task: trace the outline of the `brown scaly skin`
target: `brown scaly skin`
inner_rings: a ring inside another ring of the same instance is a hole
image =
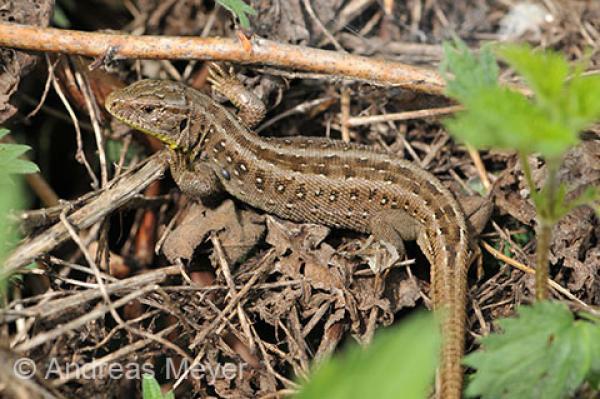
[[[209,77],[214,87],[243,109],[237,117],[207,96],[182,84],[170,81],[142,80],[111,94],[106,101],[106,109],[118,119],[133,127],[162,140],[175,152],[170,166],[173,177],[183,192],[201,199],[223,191],[263,211],[294,221],[316,223],[373,234],[375,238],[390,243],[403,253],[403,240],[416,240],[432,266],[432,295],[434,307],[443,311],[442,323],[443,341],[438,396],[445,399],[461,398],[463,373],[460,361],[464,350],[466,277],[472,253],[470,243],[470,231],[463,211],[452,194],[433,175],[410,162],[367,146],[320,138],[262,138],[248,129],[257,124],[265,113],[264,105],[232,76],[214,65]],[[486,221],[491,207],[479,209]]]

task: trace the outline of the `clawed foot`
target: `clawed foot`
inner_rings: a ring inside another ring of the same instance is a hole
[[[404,253],[400,254],[395,246],[383,240],[377,240],[371,235],[363,245],[359,249],[352,253],[353,256],[357,256],[366,261],[370,269],[376,274],[394,266],[405,254]]]
[[[229,92],[234,89],[244,89],[244,87],[235,74],[234,68],[230,65],[227,71],[219,64],[211,62],[208,69],[208,75],[207,80],[215,90],[229,99],[228,91]]]
[[[470,245],[469,254],[470,254],[469,265],[475,263],[477,276],[477,279],[481,279],[484,275],[483,262],[483,254],[480,247],[474,239]]]
[[[251,91],[246,88],[240,81],[235,74],[234,68],[231,66],[226,70],[218,64],[213,62],[209,65],[207,81],[210,82],[215,91],[224,96],[241,111],[237,115],[247,127],[251,128],[257,125],[264,117],[266,113],[266,108],[263,102]]]
[[[178,150],[170,150],[169,153],[170,157],[169,162],[172,174],[177,184],[177,176],[179,176],[184,172],[190,170],[189,165],[190,165],[189,156],[190,155]]]

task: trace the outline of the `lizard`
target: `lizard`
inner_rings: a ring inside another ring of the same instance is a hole
[[[471,260],[479,248],[472,244],[472,229],[458,200],[434,175],[411,162],[370,146],[325,138],[309,137],[276,138],[258,136],[251,130],[265,117],[266,109],[261,100],[235,77],[232,69],[226,71],[215,63],[209,69],[209,81],[215,90],[229,99],[240,110],[236,115],[207,95],[179,82],[145,79],[113,92],[106,98],[105,107],[115,118],[136,129],[159,139],[171,149],[170,169],[174,180],[183,193],[199,199],[213,198],[216,193],[226,192],[239,200],[268,213],[297,222],[310,222],[369,234],[403,253],[405,240],[415,240],[431,265],[431,293],[434,309],[441,310],[442,343],[437,396],[446,399],[461,398],[463,374],[461,360],[464,349],[467,273]],[[491,207],[482,207],[484,215],[480,220],[487,221]]]

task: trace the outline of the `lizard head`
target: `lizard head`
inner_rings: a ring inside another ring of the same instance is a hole
[[[108,112],[122,122],[142,132],[157,138],[173,149],[184,151],[189,151],[199,139],[199,134],[192,124],[197,125],[199,116],[192,113],[195,108],[191,105],[190,89],[180,83],[163,80],[151,80],[147,79],[136,82],[124,88],[113,91],[106,99],[105,106]]]

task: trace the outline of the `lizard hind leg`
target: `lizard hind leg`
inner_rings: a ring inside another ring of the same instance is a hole
[[[487,198],[476,196],[470,196],[466,197],[462,197],[459,201],[467,218],[467,223],[471,232],[474,237],[478,236],[483,230],[490,218],[493,208],[492,202]],[[469,265],[475,263],[477,272],[477,278],[479,279],[484,275],[483,264],[483,255],[481,249],[478,244],[476,239],[471,239],[469,247]]]
[[[406,253],[404,241],[411,241],[416,239],[420,230],[420,225],[416,222],[414,218],[402,210],[385,210],[375,215],[370,222],[370,230],[373,238],[383,243],[394,260],[403,257]]]
[[[490,218],[493,208],[493,203],[487,198],[476,195],[464,196],[459,198],[458,200],[465,215],[470,229],[473,234],[477,235],[482,232]]]
[[[211,62],[208,72],[207,80],[212,84],[213,89],[224,96],[239,109],[238,116],[245,125],[249,128],[253,128],[264,119],[266,112],[266,107],[260,98],[253,92],[245,87],[242,82],[236,77],[232,66],[226,72],[222,66]]]

